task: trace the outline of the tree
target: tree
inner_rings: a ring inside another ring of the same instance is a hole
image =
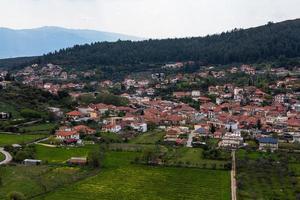
[[[259,131],[262,127],[261,120],[259,120],[261,119],[257,120],[256,126],[258,130],[259,128]]]
[[[102,162],[104,155],[104,150],[99,148],[97,149],[95,149],[89,152],[87,160],[89,165],[93,168],[100,168],[102,164]]]
[[[216,129],[214,125],[212,124],[211,123],[210,130],[210,131],[212,134],[216,132]]]

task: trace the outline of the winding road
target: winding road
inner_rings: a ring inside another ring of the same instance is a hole
[[[0,153],[2,153],[5,157],[5,159],[4,160],[0,162],[0,165],[4,165],[10,163],[12,161],[12,157],[10,153],[6,151],[2,148],[0,146]]]

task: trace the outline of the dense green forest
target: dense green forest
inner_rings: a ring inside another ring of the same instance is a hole
[[[189,60],[206,62],[213,64],[226,64],[234,62],[257,62],[261,60],[276,58],[283,55],[289,58],[300,56],[300,20],[295,20],[275,24],[271,23],[261,27],[244,30],[234,30],[230,32],[210,36],[194,38],[156,40],[150,40],[138,42],[124,41],[119,41],[115,43],[103,42],[90,45],[76,46],[73,48],[62,50],[57,53],[49,54],[39,59],[43,62],[52,62],[62,64],[117,65],[147,63],[159,63],[181,61],[189,61]]]
[[[246,29],[237,29],[219,34],[211,35],[204,37],[199,37],[176,39],[150,40],[135,42],[130,41],[104,42],[94,43],[90,45],[79,45],[42,56],[33,61],[39,63],[52,63],[64,65],[75,66],[137,66],[152,63],[161,63],[181,61],[199,61],[205,64],[219,64],[242,63],[255,63],[280,58],[278,57],[292,58],[300,56],[300,19],[276,23],[270,22],[266,25],[254,28]],[[20,61],[16,64],[20,65]],[[2,65],[0,60],[0,67]]]

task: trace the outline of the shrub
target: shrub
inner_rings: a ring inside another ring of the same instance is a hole
[[[8,194],[8,199],[11,200],[24,200],[25,198],[24,194],[20,192],[19,192],[14,191]]]
[[[32,118],[41,118],[41,114],[39,112],[29,109],[22,109],[20,113],[22,117],[31,119]]]

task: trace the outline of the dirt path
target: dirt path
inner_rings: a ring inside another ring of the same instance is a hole
[[[236,164],[235,155],[235,151],[232,151],[232,163],[231,178],[231,192],[232,200],[237,200],[237,196],[236,189],[237,191],[236,180]]]

